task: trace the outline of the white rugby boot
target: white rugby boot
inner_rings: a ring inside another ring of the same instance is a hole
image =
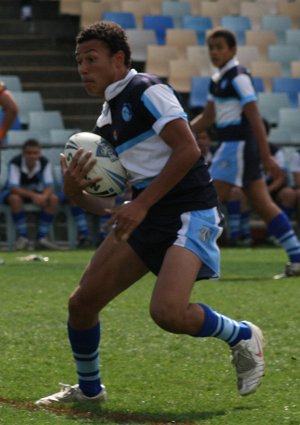
[[[34,403],[38,406],[48,406],[56,404],[75,403],[99,402],[107,400],[107,394],[104,385],[101,385],[101,392],[97,395],[93,397],[88,397],[84,395],[80,388],[78,384],[72,386],[67,384],[61,384],[61,390],[58,392],[40,399]]]
[[[250,328],[252,332],[251,338],[247,340],[241,340],[238,344],[231,348],[232,354],[232,363],[236,369],[237,377],[237,387],[240,395],[244,396],[255,392],[258,386],[259,386],[264,375],[264,356],[263,352],[264,342],[262,331],[256,326],[250,322],[244,321],[243,323],[247,324]]]

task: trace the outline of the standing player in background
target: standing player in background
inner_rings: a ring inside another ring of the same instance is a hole
[[[17,116],[18,112],[18,107],[14,98],[10,91],[6,89],[5,84],[0,80],[0,106],[2,110],[2,120],[0,124],[0,174],[1,172],[1,148],[4,144],[7,132],[13,124]],[[3,265],[5,263],[3,259],[0,258],[0,265]]]
[[[131,54],[125,31],[116,23],[101,21],[81,31],[77,37],[76,56],[80,76],[87,91],[91,95],[106,99],[101,114],[97,121],[95,132],[113,144],[123,165],[127,171],[132,189],[132,201],[112,210],[112,217],[109,224],[114,227],[97,250],[69,301],[68,334],[77,368],[78,384],[64,386],[61,391],[38,400],[36,404],[41,406],[59,403],[93,401],[98,402],[106,398],[106,391],[101,379],[99,368],[99,355],[100,329],[99,312],[117,296],[142,278],[150,269],[157,277],[150,304],[150,313],[156,324],[168,332],[196,337],[215,337],[225,341],[231,349],[236,370],[238,390],[242,396],[255,392],[264,374],[263,339],[261,330],[251,323],[232,320],[202,303],[191,303],[189,299],[195,282],[202,278],[210,278],[219,276],[219,251],[216,241],[221,232],[221,218],[217,205],[217,196],[205,163],[188,124],[186,115],[171,87],[162,83],[157,77],[146,74],[140,74],[131,68]],[[103,212],[103,201],[84,192],[84,188],[92,183],[84,177],[94,164],[89,162],[90,153],[80,159],[83,150],[79,150],[75,155],[68,170],[63,157],[65,171],[64,179],[66,195],[75,203],[95,214]]]
[[[270,152],[263,122],[259,114],[256,101],[256,94],[249,73],[236,59],[237,45],[235,35],[227,29],[218,28],[211,32],[208,38],[208,47],[212,64],[219,70],[212,76],[207,104],[202,114],[192,120],[191,125],[194,132],[198,132],[210,127],[215,123],[218,141],[222,143],[214,156],[210,170],[221,202],[227,201],[230,190],[233,186],[242,187],[251,205],[267,224],[269,234],[275,237],[287,254],[289,261],[283,273],[274,276],[275,279],[284,278],[292,276],[300,276],[300,244],[285,213],[281,211],[271,198],[262,174],[261,163],[267,173],[275,177],[281,172]]]

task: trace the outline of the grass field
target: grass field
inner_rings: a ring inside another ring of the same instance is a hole
[[[19,253],[1,253],[7,264],[0,267],[1,312],[0,317],[1,341],[0,398],[0,424],[9,425],[125,424],[144,425],[174,424],[223,425],[300,425],[300,315],[299,311],[300,289],[300,278],[277,281],[272,280],[272,275],[280,272],[286,261],[285,254],[278,248],[227,249],[222,249],[222,278],[218,281],[209,281],[196,284],[191,299],[201,301],[234,318],[251,320],[263,328],[267,342],[266,351],[266,377],[256,394],[243,398],[236,391],[234,370],[230,363],[229,350],[223,342],[212,338],[200,339],[168,334],[156,327],[149,317],[148,304],[155,276],[150,274],[108,306],[102,314],[102,334],[101,359],[103,380],[108,390],[109,400],[101,407],[61,408],[42,410],[35,408],[34,401],[59,389],[58,382],[77,383],[66,333],[66,308],[67,300],[92,252],[88,251],[49,252],[49,262],[22,262],[17,257]]]

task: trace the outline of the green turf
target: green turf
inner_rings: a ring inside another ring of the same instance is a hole
[[[243,398],[236,391],[234,370],[231,365],[228,348],[223,342],[212,338],[202,339],[172,335],[160,330],[149,318],[148,305],[155,276],[150,274],[108,306],[102,314],[102,334],[101,357],[103,381],[108,389],[109,399],[102,407],[92,407],[40,410],[35,408],[34,400],[58,390],[58,382],[77,383],[66,333],[66,307],[69,294],[75,286],[92,251],[49,252],[50,262],[23,262],[17,259],[18,253],[1,253],[7,264],[0,267],[1,312],[0,317],[1,341],[0,398],[0,425],[124,424],[145,425],[155,424],[242,425],[300,425],[299,391],[300,387],[300,358],[299,323],[300,277],[276,282],[271,276],[281,270],[286,260],[284,253],[278,248],[258,248],[254,249],[222,249],[222,278],[218,281],[209,281],[196,284],[191,299],[201,301],[234,318],[253,321],[263,328],[267,342],[266,353],[266,376],[256,394]]]

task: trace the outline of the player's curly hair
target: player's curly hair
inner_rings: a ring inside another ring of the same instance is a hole
[[[237,41],[235,36],[234,33],[226,28],[221,27],[217,27],[208,32],[207,42],[208,42],[212,39],[219,38],[224,38],[226,41],[227,45],[231,48],[237,47]]]
[[[128,43],[127,36],[124,30],[121,26],[114,22],[106,21],[99,21],[87,27],[80,31],[76,38],[76,43],[78,44],[95,39],[101,41],[106,44],[111,53],[116,53],[123,50],[125,58],[125,65],[130,68],[131,62],[131,51],[130,47]]]

